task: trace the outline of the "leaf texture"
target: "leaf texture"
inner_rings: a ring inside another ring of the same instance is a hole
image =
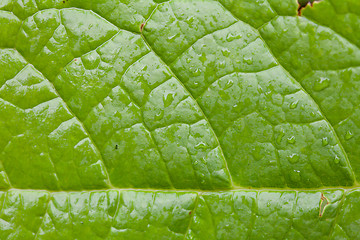
[[[301,16],[297,16],[298,5],[295,0],[218,0],[127,1],[123,0],[43,0],[5,0],[0,3],[0,204],[0,239],[360,239],[359,179],[360,175],[360,84],[359,4],[357,0],[324,0],[302,9]]]

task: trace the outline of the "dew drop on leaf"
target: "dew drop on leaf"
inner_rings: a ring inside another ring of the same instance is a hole
[[[203,149],[207,148],[207,145],[203,142],[201,142],[195,145],[195,149]]]
[[[202,172],[200,175],[201,181],[200,181],[203,185],[205,182],[205,176]]]
[[[194,77],[202,75],[201,74],[201,70],[197,68],[196,69],[192,71],[192,74]]]
[[[226,40],[229,42],[233,41],[235,39],[240,39],[241,37],[242,36],[238,34],[228,33],[226,37]]]
[[[290,109],[295,109],[296,108],[298,104],[298,100],[295,101],[290,104]]]
[[[350,140],[353,136],[353,135],[352,131],[348,130],[345,135],[345,140]]]
[[[329,144],[328,139],[329,138],[326,137],[322,138],[322,144],[323,146],[327,146]]]
[[[291,163],[295,163],[299,161],[299,157],[300,158],[298,154],[294,153],[292,154],[287,157],[289,162]]]
[[[223,55],[226,57],[230,55],[230,51],[226,48],[225,48],[221,50]]]
[[[326,88],[330,85],[330,80],[327,78],[322,77],[318,79],[317,79],[314,84],[313,90],[316,91],[320,91]]]
[[[269,163],[270,166],[274,166],[277,165],[277,161],[275,160],[270,160]]]
[[[245,57],[244,59],[245,63],[248,63],[246,64],[251,65],[253,62],[253,58],[251,57]]]
[[[288,143],[293,144],[294,144],[296,140],[295,137],[296,136],[292,136],[287,139]]]
[[[276,140],[277,143],[280,144],[284,135],[285,135],[284,130],[281,130]]]
[[[178,34],[176,34],[174,35],[170,36],[166,39],[170,42],[174,42]]]
[[[170,106],[174,99],[174,93],[167,93],[164,95],[163,96],[164,107],[166,107]]]
[[[203,63],[207,60],[206,55],[205,53],[202,53],[199,58],[202,63],[203,61]]]
[[[160,110],[157,114],[156,112],[155,119],[156,120],[158,121],[162,119],[164,115],[164,111],[162,110]]]
[[[192,16],[189,17],[184,21],[190,25],[192,25],[193,21],[194,21],[194,17]]]
[[[335,156],[334,161],[337,165],[340,161],[340,158],[337,156]]]
[[[230,81],[229,79],[225,85],[224,90],[229,89],[232,85],[233,87],[233,80],[230,79]]]
[[[225,61],[220,61],[219,63],[219,67],[222,68],[224,68],[226,64]]]

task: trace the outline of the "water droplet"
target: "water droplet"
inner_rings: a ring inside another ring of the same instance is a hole
[[[269,163],[269,165],[276,166],[277,165],[277,161],[275,160],[270,160]]]
[[[321,77],[315,81],[313,89],[315,90],[313,91],[320,91],[326,88],[330,85],[330,80],[327,78]]]
[[[221,50],[223,55],[226,57],[230,55],[230,51],[226,48],[225,48]]]
[[[146,65],[140,70],[144,72],[147,70],[148,66]]]
[[[226,64],[225,61],[220,61],[219,63],[219,67],[222,68],[224,68]]]
[[[233,87],[233,80],[230,79],[230,81],[229,79],[225,85],[224,90],[229,89],[232,85]]]
[[[345,135],[345,140],[350,140],[353,136],[353,135],[352,131],[348,130]]]
[[[186,63],[190,63],[191,61],[190,57],[189,59],[188,57],[186,60]]]
[[[334,161],[337,165],[340,161],[340,158],[337,156],[335,156]]]
[[[174,95],[176,94],[173,93],[165,93],[167,94],[163,95],[163,99],[164,107],[166,107],[170,106],[174,99]]]
[[[294,144],[296,140],[295,137],[296,136],[292,136],[287,139],[288,143],[293,144]]]
[[[156,121],[157,119],[157,121],[162,119],[164,115],[164,111],[162,110],[160,110],[157,114],[156,112],[155,119]]]
[[[207,60],[205,53],[202,53],[199,58],[201,62],[205,63],[204,62]]]
[[[322,138],[322,144],[323,146],[327,146],[329,144],[328,139],[329,138],[326,137]]]
[[[194,20],[194,18],[195,17],[191,16],[189,17],[185,20],[187,24],[188,23],[190,26],[190,23],[191,25]]]
[[[297,106],[299,101],[297,100],[295,101],[290,104],[290,109],[295,109]]]
[[[201,181],[200,181],[203,185],[205,182],[205,176],[202,172],[200,175]]]
[[[207,147],[207,145],[203,142],[201,142],[195,145],[195,149],[206,149]]]
[[[273,92],[272,91],[268,91],[264,93],[266,97],[270,98],[273,94]]]
[[[227,34],[226,39],[229,43],[230,42],[234,40],[235,39],[240,39],[241,37],[242,36],[238,34],[234,34],[230,32],[230,33]]]
[[[196,160],[193,165],[195,166],[199,164],[198,160],[197,162]]]
[[[176,41],[175,40],[176,36],[177,38],[178,32],[177,34],[170,36],[166,39],[170,42]]]
[[[254,62],[253,61],[252,57],[245,57],[244,60],[244,62],[248,64],[249,65],[250,65]]]
[[[279,134],[276,140],[277,143],[280,144],[284,135],[285,135],[284,130],[281,129]]]
[[[298,154],[294,153],[292,154],[287,157],[289,162],[291,163],[295,163],[299,161],[300,156]]]
[[[290,179],[294,182],[299,182],[301,180],[300,171],[298,170],[293,170],[293,172],[291,172],[290,177]]]
[[[192,75],[196,77],[196,76],[200,76],[201,74],[201,70],[197,68],[197,70],[196,68],[193,72],[192,70]]]

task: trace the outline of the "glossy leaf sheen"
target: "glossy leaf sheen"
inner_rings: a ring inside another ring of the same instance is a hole
[[[0,239],[360,239],[360,193],[357,180],[360,176],[360,84],[360,34],[359,2],[355,0],[324,0],[302,9],[302,16],[297,16],[298,5],[295,0],[173,0],[169,1],[55,0],[4,0],[0,5]]]

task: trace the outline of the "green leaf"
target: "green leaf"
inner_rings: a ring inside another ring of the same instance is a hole
[[[4,0],[0,5],[0,239],[336,239],[360,239],[359,179],[360,175],[360,48],[360,3],[356,0],[323,0],[301,9],[301,16],[297,16],[299,5],[295,0],[172,0],[168,1],[122,0],[52,0],[36,1]]]

